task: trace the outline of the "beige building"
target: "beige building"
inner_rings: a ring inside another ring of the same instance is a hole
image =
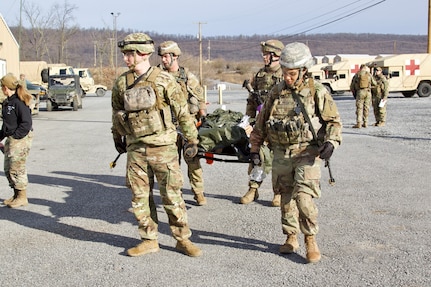
[[[12,73],[18,77],[19,75],[19,45],[1,14],[0,15],[0,77],[4,76],[7,73]]]

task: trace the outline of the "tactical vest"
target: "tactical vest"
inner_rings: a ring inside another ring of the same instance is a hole
[[[289,89],[283,84],[280,92],[276,93],[279,97],[268,100],[273,101],[266,126],[268,140],[272,146],[281,146],[285,147],[294,144],[315,144],[311,130],[303,115],[302,111],[292,94],[291,90]],[[315,97],[314,81],[310,78],[309,81],[308,86],[303,87],[298,94],[299,98],[303,101],[304,106],[309,116],[314,129],[317,131],[322,127],[319,116],[316,112],[318,109]],[[281,87],[279,84],[277,88]]]
[[[173,125],[170,105],[164,104],[163,97],[159,95],[155,85],[155,81],[161,70],[155,66],[154,69],[148,77],[139,78],[135,80],[133,72],[128,73],[126,76],[126,81],[127,87],[124,93],[125,110],[118,113],[116,117],[119,117],[120,123],[123,127],[123,131],[119,131],[121,135],[128,135],[130,134],[136,137],[141,137],[155,134],[164,130]]]
[[[281,68],[279,68],[273,73],[268,72],[262,69],[255,75],[254,80],[253,87],[256,92],[259,92],[262,97],[262,100],[265,100],[267,95],[272,88],[274,86],[279,83],[282,79],[282,75]]]
[[[360,71],[359,75],[358,73],[358,78],[359,88],[362,89],[369,88],[370,86],[370,79],[368,73],[367,73],[364,71]]]
[[[184,67],[180,67],[178,76],[176,76],[176,80],[180,85],[184,93],[187,94],[187,100],[190,113],[190,114],[195,115],[199,112],[199,100],[192,92],[190,88],[187,84],[188,79],[186,71]]]

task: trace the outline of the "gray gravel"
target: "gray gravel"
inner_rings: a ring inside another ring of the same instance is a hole
[[[187,179],[183,188],[193,235],[191,239],[204,250],[201,258],[190,258],[175,251],[175,240],[171,237],[159,196],[156,191],[160,224],[160,252],[135,258],[127,257],[124,250],[140,242],[133,214],[128,212],[131,196],[129,190],[124,187],[125,157],[121,157],[116,168],[110,171],[109,164],[116,155],[110,132],[110,91],[103,97],[87,96],[83,101],[83,109],[75,112],[70,110],[47,112],[43,109],[34,119],[35,138],[28,163],[30,185],[28,191],[30,205],[18,209],[0,208],[0,264],[1,286],[388,286],[423,287],[431,286],[430,216],[431,98],[405,98],[398,94],[391,94],[388,105],[388,122],[386,127],[355,130],[354,100],[350,94],[335,96],[343,121],[343,143],[334,155],[331,162],[336,185],[332,187],[328,185],[328,172],[324,168],[322,181],[323,197],[318,200],[320,229],[317,239],[322,253],[322,261],[316,264],[306,264],[303,242],[298,254],[280,255],[277,247],[286,240],[281,231],[280,210],[269,205],[272,198],[270,180],[264,180],[258,201],[246,206],[238,204],[239,197],[247,191],[247,164],[216,162],[212,165],[203,164],[208,205],[201,207],[195,205]],[[239,86],[231,86],[223,93],[223,103],[228,110],[245,111],[246,90],[233,90]],[[7,186],[7,181],[2,171],[0,199],[10,198],[11,191]],[[211,89],[208,98],[210,112],[220,106],[217,93]],[[374,116],[370,115],[370,123],[374,123]]]

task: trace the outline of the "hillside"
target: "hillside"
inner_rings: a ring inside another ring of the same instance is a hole
[[[220,78],[228,76],[233,81],[239,83],[257,70],[261,64],[260,48],[259,42],[275,38],[280,40],[285,44],[296,41],[306,43],[310,48],[313,55],[317,56],[343,54],[369,54],[373,55],[403,53],[424,53],[427,49],[427,36],[423,35],[360,34],[315,34],[294,36],[284,35],[275,36],[271,35],[202,37],[202,58],[205,63],[203,67],[203,78]],[[58,31],[53,30],[39,31],[24,29],[22,33],[22,41],[21,60],[25,61],[36,60],[43,60],[49,63],[56,63],[60,62],[77,67],[93,67],[100,81],[110,86],[112,81],[113,73],[106,72],[106,68],[114,69],[116,57],[117,67],[123,67],[122,57],[115,43],[115,35],[111,29],[79,29],[72,31],[63,46],[59,41]],[[187,35],[167,35],[144,31],[151,36],[157,45],[166,40],[172,40],[178,42],[183,52],[181,59],[182,65],[189,67],[195,74],[199,74],[199,42],[195,36]],[[117,39],[121,40],[128,34],[136,31],[117,31]],[[17,40],[18,38],[19,27],[10,27]],[[159,63],[159,57],[155,54],[151,59],[154,65]]]

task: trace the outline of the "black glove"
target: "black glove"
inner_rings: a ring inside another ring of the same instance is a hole
[[[126,141],[125,137],[120,136],[115,134],[113,138],[116,150],[121,154],[124,153],[126,153],[126,149],[127,145],[126,146]]]
[[[333,144],[329,142],[325,142],[322,146],[320,146],[318,150],[320,155],[319,155],[321,159],[325,160],[329,160],[333,153],[334,149],[334,148]]]
[[[261,161],[259,153],[250,153],[250,158],[252,166],[261,165]]]
[[[196,156],[198,152],[198,149],[197,144],[187,143],[184,147],[184,155],[189,158],[192,158]]]

